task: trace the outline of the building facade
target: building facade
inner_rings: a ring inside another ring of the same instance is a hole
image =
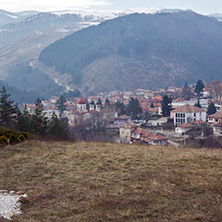
[[[206,121],[206,110],[203,109],[198,107],[186,104],[186,105],[177,108],[172,111],[171,112],[171,116],[173,117],[174,121],[174,126],[179,126],[185,123],[189,123],[190,122],[199,120],[204,121]]]

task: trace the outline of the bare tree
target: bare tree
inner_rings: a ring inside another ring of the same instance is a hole
[[[79,141],[92,141],[103,140],[103,139],[106,135],[107,123],[105,119],[103,119],[103,115],[100,114],[102,113],[95,112],[92,114],[89,115],[91,116],[85,116],[83,115],[76,118],[75,124],[74,126],[70,128],[70,131],[71,135],[74,135],[76,140]]]

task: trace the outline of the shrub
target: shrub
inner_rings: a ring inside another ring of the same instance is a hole
[[[11,134],[9,138],[9,144],[15,144],[16,142],[16,138],[15,134]]]
[[[22,132],[21,135],[22,135],[26,138],[24,139],[28,139],[29,135],[27,132]]]
[[[25,136],[22,134],[20,134],[17,139],[19,139],[17,140],[21,142],[25,140]]]
[[[7,145],[8,144],[8,140],[6,136],[4,135],[2,136],[0,136],[0,144],[3,145]]]

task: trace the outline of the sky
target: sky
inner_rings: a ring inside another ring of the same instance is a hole
[[[27,10],[47,11],[68,10],[109,10],[139,8],[148,7],[152,7],[174,9],[190,9],[198,13],[204,14],[213,13],[222,13],[222,0],[161,0],[102,0],[27,0],[0,0],[0,8],[8,11],[15,12]]]

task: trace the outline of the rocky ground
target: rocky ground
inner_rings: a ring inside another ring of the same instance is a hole
[[[17,214],[22,214],[21,207],[21,199],[26,197],[28,195],[19,193],[17,193],[13,191],[9,192],[5,190],[1,190],[0,193],[0,218],[11,219],[12,217],[13,216]]]

